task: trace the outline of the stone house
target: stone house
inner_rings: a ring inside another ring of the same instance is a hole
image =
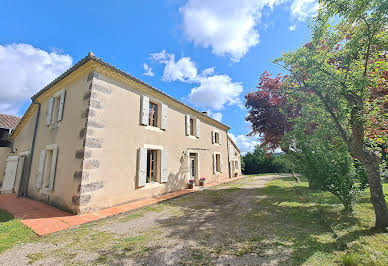
[[[20,118],[18,117],[6,114],[0,114],[0,187],[2,186],[5,170],[7,162],[7,159],[11,151],[12,142],[10,137],[12,132],[16,127],[20,120]]]
[[[239,150],[227,135],[229,127],[203,113],[192,108],[103,61],[91,53],[32,97],[32,103],[22,118],[12,135],[14,156],[19,158],[14,184],[13,192],[36,199],[75,213],[83,213],[183,189],[192,177],[198,185],[200,177],[205,177],[207,182],[212,183],[232,177],[236,171],[240,175],[240,164],[231,163],[229,156],[233,154],[233,160],[239,160]]]

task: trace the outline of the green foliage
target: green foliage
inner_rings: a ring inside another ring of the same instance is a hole
[[[290,161],[286,158],[284,154],[276,155],[266,152],[261,146],[257,145],[252,153],[248,152],[246,155],[242,156],[242,165],[244,165],[244,168],[242,168],[243,173],[246,174],[272,173],[289,172],[290,168]]]
[[[347,147],[341,138],[331,134],[333,127],[331,122],[324,112],[316,113],[320,108],[319,104],[312,106],[306,106],[304,113],[294,120],[294,126],[293,130],[287,133],[284,139],[292,148],[292,152],[289,152],[288,157],[294,164],[298,172],[304,175],[309,181],[310,189],[319,189],[330,192],[338,198],[344,206],[346,212],[351,212],[353,205],[357,199],[360,191],[364,190],[367,186],[367,180],[364,168],[358,161],[353,159],[349,153]]]

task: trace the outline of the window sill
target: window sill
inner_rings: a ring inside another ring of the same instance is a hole
[[[56,122],[52,124],[49,125],[49,129],[52,130],[50,129],[54,129],[60,126],[61,124],[61,122],[59,121],[57,122]]]
[[[41,193],[47,195],[51,194],[52,191],[47,188],[42,188],[41,191]]]
[[[213,145],[221,146],[221,144],[217,143],[213,143]]]
[[[187,137],[194,139],[199,139],[199,138],[193,135],[187,135]]]
[[[152,131],[159,132],[164,132],[164,130],[163,130],[158,127],[151,126],[147,125],[146,127],[145,125],[145,129]]]
[[[150,182],[152,183],[145,183],[147,184],[143,187],[141,187],[141,190],[145,190],[157,188],[161,187],[165,185],[164,183],[154,182]]]

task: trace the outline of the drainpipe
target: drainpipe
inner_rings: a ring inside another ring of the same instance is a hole
[[[228,137],[229,139],[228,133],[226,130],[227,136],[226,141],[227,145],[227,149],[228,165],[228,170],[229,178],[232,178],[231,168],[229,167],[231,167],[230,164],[229,144]]]
[[[25,185],[24,183],[22,194],[23,192],[23,196],[27,196],[27,191],[29,183],[30,176],[32,164],[33,155],[34,153],[35,143],[37,132],[38,125],[40,114],[41,104],[39,103],[33,102],[33,104],[37,104],[38,106],[38,107],[35,124],[32,141],[30,155],[29,164],[27,169],[26,180]],[[19,188],[19,190],[20,190],[21,189],[21,185]],[[18,195],[19,197],[20,192],[20,191],[19,191]]]

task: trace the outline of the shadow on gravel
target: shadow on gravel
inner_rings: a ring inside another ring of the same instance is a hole
[[[324,252],[329,253],[344,250],[349,243],[364,235],[368,235],[368,230],[355,230],[339,236],[332,228],[347,228],[360,222],[356,217],[346,217],[338,210],[337,201],[331,197],[315,199],[308,188],[298,187],[285,188],[278,186],[272,186],[264,188],[241,188],[242,184],[238,182],[219,189],[212,189],[170,200],[167,204],[179,208],[181,214],[163,219],[158,219],[157,222],[165,233],[165,239],[176,239],[181,247],[171,247],[160,245],[151,247],[146,253],[134,258],[138,264],[149,264],[150,260],[156,263],[185,264],[247,264],[251,265],[270,264],[303,264],[316,252]]]

